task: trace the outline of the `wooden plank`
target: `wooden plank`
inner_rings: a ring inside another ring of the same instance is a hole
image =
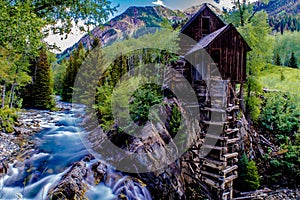
[[[223,174],[225,175],[233,171],[238,169],[238,167],[239,166],[236,165],[232,166],[223,170],[222,171]]]
[[[206,121],[202,121],[205,123],[209,125],[218,125],[222,126],[228,124],[228,122],[220,122]]]
[[[229,129],[225,130],[225,133],[228,135],[239,131],[239,129],[237,128],[233,129]]]
[[[201,174],[204,175],[213,177],[219,179],[225,179],[225,178],[224,174],[223,176],[218,174],[211,173],[206,171],[201,171]]]
[[[227,142],[229,144],[235,143],[241,139],[239,138],[234,138],[232,139],[228,139]]]
[[[215,188],[218,189],[219,188],[219,184],[208,178],[203,177],[202,179],[203,181],[204,182],[210,186]]]
[[[227,183],[232,181],[238,177],[237,175],[232,175],[228,177],[227,177],[224,182]]]
[[[224,140],[228,140],[228,137],[222,137],[218,135],[211,134],[207,134],[204,136],[211,138],[224,141]]]
[[[227,147],[222,147],[210,145],[203,144],[203,148],[212,149],[220,151],[226,151]]]
[[[224,113],[227,112],[223,109],[221,109],[215,108],[206,107],[202,110],[214,112]]]
[[[238,153],[236,152],[234,153],[232,153],[223,155],[224,158],[227,159],[234,158],[238,156]]]

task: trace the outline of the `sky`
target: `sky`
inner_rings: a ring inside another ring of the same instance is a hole
[[[183,9],[189,8],[195,5],[199,5],[205,3],[210,3],[218,6],[219,8],[231,6],[231,0],[221,0],[219,5],[217,4],[212,0],[111,0],[112,6],[116,6],[119,5],[118,10],[115,14],[115,15],[110,17],[112,18],[124,12],[128,7],[133,6],[151,6],[162,5],[169,8],[174,9],[185,10]],[[62,53],[62,51],[78,42],[82,36],[86,34],[85,32],[82,32],[75,28],[74,28],[71,33],[72,34],[69,34],[67,39],[65,39],[61,40],[61,36],[57,35],[50,35],[44,40],[50,44],[56,44],[60,49]],[[59,53],[60,51],[54,51],[55,53]]]

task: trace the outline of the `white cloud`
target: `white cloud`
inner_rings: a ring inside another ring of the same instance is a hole
[[[166,7],[166,6],[162,0],[157,0],[156,2],[152,2],[152,4]]]

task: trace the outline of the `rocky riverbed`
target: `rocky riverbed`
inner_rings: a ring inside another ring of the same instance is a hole
[[[42,116],[38,114],[38,111],[25,111],[20,113],[20,116],[17,123],[15,124],[13,133],[6,133],[0,132],[0,163],[1,161],[0,168],[0,176],[6,173],[8,169],[8,163],[12,163],[20,158],[23,154],[31,149],[34,149],[34,144],[29,138],[33,135],[43,129],[39,123],[40,119]]]

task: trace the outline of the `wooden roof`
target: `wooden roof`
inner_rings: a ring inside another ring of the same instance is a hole
[[[234,29],[239,35],[239,33],[232,23],[230,23],[222,28],[208,35],[203,38],[192,48],[188,51],[187,55],[191,54],[199,50],[204,49],[205,49],[212,43],[221,35],[225,32],[230,29]],[[251,51],[251,49],[250,47],[244,39],[245,38],[241,37],[243,41],[246,45],[247,47],[247,51]]]
[[[218,19],[219,19],[220,22],[224,24],[224,26],[226,25],[221,19],[220,17],[215,14],[215,12],[213,12],[210,8],[207,3],[204,3],[204,4],[196,14],[189,20],[188,21],[182,28],[181,31],[182,32],[195,20],[199,17],[204,10],[207,9]]]

